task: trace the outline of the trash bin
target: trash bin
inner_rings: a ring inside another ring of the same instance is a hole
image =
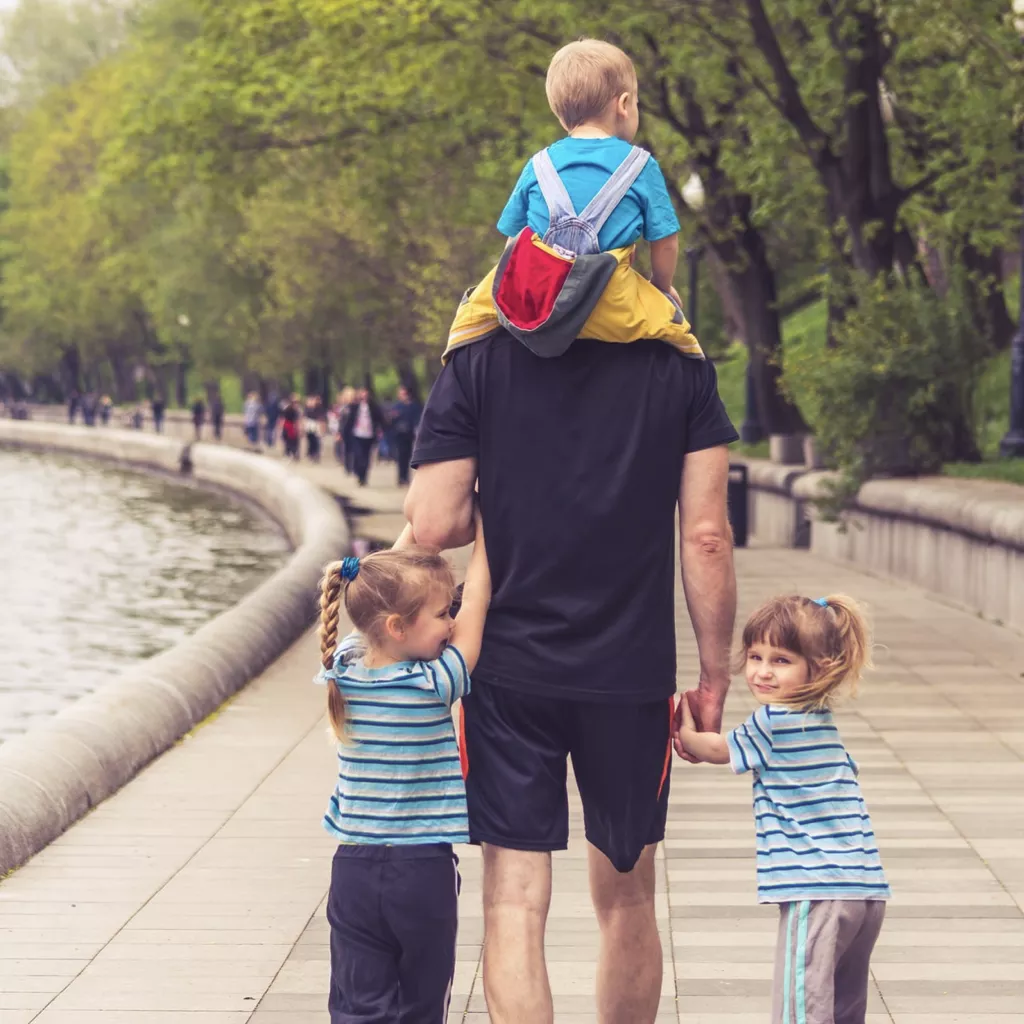
[[[730,463],[729,470],[727,495],[729,520],[733,531],[735,547],[746,547],[748,539],[748,466],[743,463]]]

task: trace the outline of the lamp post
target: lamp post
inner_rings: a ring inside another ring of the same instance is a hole
[[[1022,210],[1020,237],[1020,303],[1018,315],[1018,327],[1011,344],[1010,418],[1009,429],[1000,444],[1000,454],[1005,457],[1024,457],[1024,210]],[[1015,26],[1024,40],[1024,0],[1014,0],[1013,6]],[[1020,149],[1024,156],[1024,128],[1021,128]],[[1024,190],[1024,173],[1021,177],[1022,190]]]
[[[685,252],[688,268],[688,284],[687,311],[692,333],[697,334],[698,306],[699,264],[703,253],[703,247],[698,244],[686,248]],[[698,174],[692,173],[681,191],[682,198],[690,210],[698,214],[703,210],[705,203],[705,190]]]
[[[188,403],[187,384],[188,356],[188,348],[186,344],[181,346],[181,358],[178,363],[176,378],[176,401],[178,406],[182,408],[186,407]],[[190,317],[185,313],[180,313],[177,318],[177,322],[183,333],[187,333],[191,325]]]

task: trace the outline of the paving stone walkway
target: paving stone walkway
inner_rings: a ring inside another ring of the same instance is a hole
[[[318,661],[311,633],[213,717],[29,863],[0,883],[0,1024],[319,1024],[326,1021],[327,927],[323,912],[332,845],[318,823],[333,782],[334,761],[322,714],[322,692],[308,684]],[[841,728],[862,768],[861,776],[895,896],[875,955],[869,1024],[1019,1024],[1024,1012],[1024,638],[908,588],[792,551],[755,549],[737,552],[742,614],[768,594],[792,589],[813,596],[842,590],[868,603],[876,623],[878,669],[866,680],[860,700],[841,714]],[[755,902],[750,783],[720,768],[674,764],[668,836],[659,857],[658,912],[663,941],[665,976],[659,1021],[687,1024],[762,1024],[767,1020],[775,915]],[[587,894],[581,820],[574,801],[574,842],[555,858],[555,890],[547,944],[559,1023],[592,1022],[596,929]],[[479,855],[464,848],[461,948],[450,1022],[486,1022],[479,972],[481,931]],[[387,511],[375,527],[385,533],[394,522],[400,496],[387,486],[394,468],[382,468],[361,500],[376,496]],[[689,685],[696,661],[685,615],[680,620],[679,685]],[[744,686],[735,684],[729,701],[726,724],[736,723],[753,708]],[[310,474],[321,480],[338,472],[326,464]]]

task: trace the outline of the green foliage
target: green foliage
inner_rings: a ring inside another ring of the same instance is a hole
[[[434,368],[456,301],[500,250],[493,223],[527,156],[560,134],[545,100],[542,77],[554,48],[585,33],[619,41],[636,59],[644,114],[639,141],[653,148],[676,195],[694,170],[702,174],[709,201],[700,213],[680,208],[686,239],[714,245],[734,287],[762,245],[772,283],[783,306],[818,288],[866,184],[891,187],[849,232],[870,240],[888,227],[940,247],[969,240],[982,251],[1012,242],[1014,112],[1024,108],[1024,70],[1003,0],[839,0],[823,9],[817,0],[768,0],[737,5],[515,0],[497,6],[480,0],[155,0],[137,6],[118,0],[25,0],[7,24],[7,51],[18,73],[18,104],[0,120],[0,146],[10,171],[9,208],[0,215],[0,365],[34,374],[82,362],[131,395],[136,367],[165,385],[181,364],[199,381],[251,374],[272,378],[328,367],[335,380],[377,374],[387,386],[398,367]],[[745,294],[720,303],[708,273],[701,273],[700,336],[714,356],[728,351],[725,308],[734,322]],[[806,307],[787,323],[786,362],[820,352],[825,306]],[[761,8],[797,93],[787,97],[753,14]],[[883,43],[876,74],[858,76],[871,54],[858,34],[865,23]],[[744,394],[735,356],[721,362],[723,387]],[[809,419],[820,420],[817,385],[802,396]],[[895,115],[880,130],[881,80]]]
[[[963,274],[958,274],[949,293],[941,298],[923,284],[882,278],[857,280],[858,293],[843,322],[835,326],[835,346],[806,344],[797,352],[787,353],[782,384],[803,396],[803,407],[819,443],[840,471],[841,479],[830,508],[834,514],[872,476],[939,471],[945,462],[976,455],[973,428],[973,404],[976,385],[985,367],[985,350],[978,345],[979,330],[970,317],[962,286]]]

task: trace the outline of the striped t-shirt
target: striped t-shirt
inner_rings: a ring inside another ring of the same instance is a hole
[[[450,710],[452,704],[469,692],[470,680],[463,657],[455,647],[448,646],[439,659],[429,662],[402,662],[379,668],[365,668],[361,658],[363,639],[353,633],[340,644],[330,674],[322,670],[316,681],[336,680],[346,703],[346,740],[338,745],[339,776],[322,825],[342,843],[399,845],[469,842],[465,788]]]
[[[845,749],[830,711],[800,712],[781,706],[761,705],[748,720],[727,735],[731,766],[736,774],[752,771],[757,857],[758,897],[763,904],[803,900],[889,899],[890,891],[884,876],[868,812],[857,779],[857,766]]]

